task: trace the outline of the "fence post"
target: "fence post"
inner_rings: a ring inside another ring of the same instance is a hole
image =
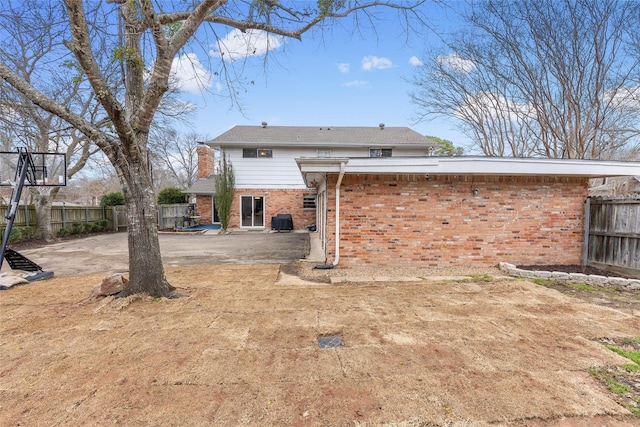
[[[115,206],[111,206],[112,213],[112,217],[113,231],[116,232],[118,231],[117,217],[116,208]]]
[[[585,222],[584,237],[584,241],[582,261],[581,267],[583,272],[585,271],[588,263],[589,238],[590,230],[591,197],[587,197],[585,204]]]
[[[63,228],[67,228],[66,223],[66,215],[65,208],[65,204],[63,201],[62,206],[61,212],[62,214],[62,226]]]
[[[29,217],[29,206],[25,204],[24,206],[25,218],[25,227],[27,235],[27,239],[30,239]]]

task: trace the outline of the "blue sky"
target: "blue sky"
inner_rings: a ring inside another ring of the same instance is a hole
[[[376,126],[380,123],[390,126],[407,126],[422,134],[433,135],[453,141],[455,145],[466,145],[466,138],[455,130],[455,123],[442,120],[415,124],[416,106],[411,102],[409,94],[414,88],[410,82],[418,62],[429,47],[439,40],[433,33],[426,33],[419,37],[411,36],[407,39],[396,21],[389,15],[387,21],[377,22],[377,35],[366,29],[363,35],[352,35],[347,22],[334,28],[321,39],[318,34],[304,36],[303,41],[272,39],[267,69],[263,65],[266,52],[263,35],[252,34],[252,56],[232,61],[235,66],[244,67],[243,77],[250,82],[239,96],[244,110],[244,117],[228,100],[213,93],[224,93],[223,83],[203,65],[201,80],[207,82],[209,90],[206,94],[185,82],[180,98],[198,106],[192,124],[198,133],[212,138],[236,125],[260,125],[264,120],[271,125],[296,126]],[[219,60],[220,50],[213,46],[209,52],[210,58],[201,52],[191,52],[188,63],[197,65]],[[234,55],[230,46],[234,42],[233,34],[227,34],[227,58]],[[434,9],[428,13],[434,23],[442,19],[442,15]],[[192,66],[186,66],[179,74],[183,79],[192,72]]]

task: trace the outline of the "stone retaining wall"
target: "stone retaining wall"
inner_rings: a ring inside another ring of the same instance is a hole
[[[634,290],[640,290],[640,280],[636,279],[629,279],[617,277],[612,277],[597,275],[588,275],[580,273],[571,273],[552,271],[536,271],[520,269],[514,265],[504,262],[499,262],[499,268],[510,276],[528,278],[533,279],[550,280],[561,282],[580,283],[596,286],[622,286]]]

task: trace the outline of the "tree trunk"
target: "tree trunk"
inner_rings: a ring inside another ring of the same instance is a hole
[[[154,297],[171,297],[175,288],[171,286],[166,278],[163,267],[157,230],[157,207],[152,185],[144,163],[129,163],[129,168],[122,183],[127,207],[129,262],[129,283],[119,296],[126,296],[136,294],[147,294]]]
[[[54,197],[48,194],[41,194],[36,191],[32,191],[31,194],[36,215],[37,223],[33,237],[36,239],[42,239],[47,242],[51,242],[57,240],[53,233],[51,223],[51,209]]]

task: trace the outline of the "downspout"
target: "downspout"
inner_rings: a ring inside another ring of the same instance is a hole
[[[339,240],[340,232],[340,188],[343,177],[345,173],[345,162],[341,162],[340,167],[340,171],[338,179],[336,183],[335,190],[335,253],[334,262],[327,264],[323,264],[317,265],[312,268],[317,269],[331,269],[335,267],[339,262],[340,256],[339,245],[340,247],[340,238]]]

